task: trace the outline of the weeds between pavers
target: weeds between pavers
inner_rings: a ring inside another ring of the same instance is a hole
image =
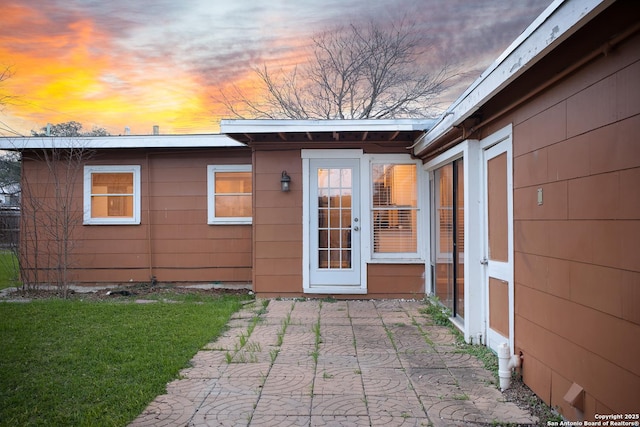
[[[314,346],[314,350],[311,354],[312,357],[316,366],[318,361],[319,353],[319,347],[322,340],[321,335],[321,331],[320,314],[322,307],[322,300],[319,303],[319,312],[318,317],[316,323],[312,327],[312,331],[315,335]]]
[[[456,353],[470,354],[483,363],[484,368],[491,372],[494,378],[494,385],[497,389],[499,383],[497,355],[487,346],[466,343],[463,334],[450,321],[451,311],[441,305],[438,299],[434,297],[425,299],[426,306],[420,312],[431,317],[434,324],[441,326],[447,326],[456,339]],[[507,400],[514,403],[519,407],[527,410],[539,418],[539,426],[545,426],[554,421],[564,421],[563,417],[550,407],[524,384],[521,377],[514,374],[511,388],[502,393],[506,396],[512,396]],[[433,344],[414,319],[414,324],[418,327],[426,341],[431,345]],[[512,389],[516,387],[521,390],[516,393]]]
[[[261,351],[261,347],[260,344],[255,344],[247,346],[248,341],[256,326],[261,320],[261,316],[265,313],[270,300],[264,299],[261,302],[261,306],[251,319],[247,327],[246,336],[244,332],[240,334],[239,341],[239,345],[236,345],[233,354],[228,351],[225,354],[225,360],[227,364],[233,363],[235,358],[237,357],[236,363],[244,363],[248,362],[252,363],[256,363],[258,359],[255,353]],[[248,357],[245,353],[239,353],[243,348],[249,353]]]

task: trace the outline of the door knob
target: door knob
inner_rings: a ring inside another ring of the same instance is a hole
[[[357,226],[355,226],[354,229],[354,231],[359,231],[359,227]]]
[[[488,260],[489,259],[485,258],[481,260],[480,263],[482,265],[488,265]]]

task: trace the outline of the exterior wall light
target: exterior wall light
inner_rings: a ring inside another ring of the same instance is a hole
[[[290,185],[291,179],[286,170],[282,171],[281,180],[280,179],[281,187],[281,191],[284,192],[289,192],[290,190]]]

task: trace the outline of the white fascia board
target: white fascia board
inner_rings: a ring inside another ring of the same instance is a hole
[[[461,123],[475,112],[485,103],[510,84],[599,13],[611,4],[615,0],[555,0],[498,58],[439,118],[434,126],[418,140],[414,148],[414,155],[420,155],[433,142]]]
[[[106,149],[157,148],[213,148],[236,147],[245,147],[245,145],[221,134],[203,134],[199,135],[163,135],[84,137],[0,137],[0,149],[8,150],[68,148]]]
[[[435,119],[374,119],[352,120],[291,120],[287,119],[281,120],[220,120],[221,133],[227,134],[276,133],[281,132],[285,133],[292,132],[341,132],[412,131],[416,130],[423,131],[428,130],[435,123]]]

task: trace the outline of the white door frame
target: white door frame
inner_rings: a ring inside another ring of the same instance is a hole
[[[484,139],[480,141],[482,152],[482,213],[483,217],[482,224],[483,259],[482,268],[484,303],[485,337],[486,345],[496,351],[498,345],[507,341],[513,354],[514,348],[514,255],[513,230],[513,167],[512,144],[512,126],[508,125]],[[488,243],[488,205],[487,182],[487,160],[506,152],[507,168],[507,226],[508,262],[493,261],[489,259]],[[509,338],[504,337],[490,328],[489,321],[490,310],[489,303],[489,276],[508,281]]]
[[[367,290],[366,276],[366,265],[364,253],[368,236],[368,223],[365,219],[366,215],[366,200],[368,200],[367,165],[362,160],[364,156],[362,149],[340,149],[336,150],[324,149],[314,150],[304,148],[301,152],[303,166],[303,271],[303,292],[318,294],[366,294]],[[311,209],[311,163],[311,159],[323,159],[328,160],[347,159],[356,160],[359,165],[359,177],[352,177],[359,180],[360,195],[359,200],[360,209],[359,220],[359,231],[352,231],[352,244],[357,244],[361,250],[358,256],[353,257],[353,268],[359,271],[360,279],[357,285],[342,286],[334,284],[317,286],[313,284],[311,270],[312,266],[311,257],[317,255],[311,253],[311,233],[317,229],[311,225],[312,214]]]
[[[435,170],[459,158],[463,158],[464,176],[464,240],[465,248],[463,256],[464,262],[464,323],[460,324],[456,318],[451,320],[462,330],[466,342],[472,342],[477,343],[478,334],[484,334],[484,317],[482,283],[481,276],[482,272],[480,263],[482,246],[480,232],[477,225],[482,221],[481,206],[481,152],[478,140],[466,140],[424,164],[423,168],[428,171],[431,180]],[[430,264],[434,256],[435,245],[429,244],[426,247],[428,252],[426,270],[429,271]],[[430,292],[435,284],[431,282],[431,275],[427,274],[425,289]],[[430,221],[436,221],[431,203],[428,210]],[[430,235],[430,239],[436,239],[437,235],[431,226],[427,227],[434,232]],[[428,194],[427,199],[433,202],[435,195]],[[425,186],[430,190],[430,186]]]

